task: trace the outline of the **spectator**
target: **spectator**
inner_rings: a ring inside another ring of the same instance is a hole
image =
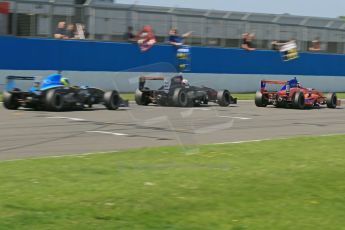
[[[273,40],[271,43],[271,49],[274,50],[279,51],[280,49],[280,45],[278,44],[282,44],[277,40]]]
[[[74,24],[69,24],[67,25],[66,34],[66,38],[69,39],[75,39],[76,37],[76,32]]]
[[[321,49],[321,44],[318,37],[317,39],[316,37],[316,39],[312,41],[312,45],[311,48],[310,46],[308,50],[311,51],[320,51]]]
[[[255,34],[251,34],[246,32],[247,33],[242,34],[242,41],[241,48],[245,49],[246,50],[251,51],[256,50],[253,46],[252,42],[253,38],[254,40]]]
[[[141,31],[140,30],[136,37],[136,40],[139,46],[141,51],[144,52],[151,48],[156,42],[156,39],[151,26],[150,25],[147,25],[143,26],[143,27]]]
[[[59,22],[54,34],[54,38],[59,39],[65,39],[67,38],[66,33],[66,22],[62,21]]]
[[[131,42],[135,42],[136,40],[135,41],[135,36],[133,32],[133,28],[134,27],[130,26],[127,28],[127,32],[123,35],[123,40],[126,41]]]
[[[172,28],[169,32],[169,36],[168,40],[169,44],[176,46],[180,46],[183,45],[184,41],[184,39],[190,36],[193,32],[194,31],[190,31],[180,36],[179,34],[178,36],[178,30],[176,28]]]
[[[86,29],[86,26],[84,24],[80,23],[76,23],[75,39],[85,39],[87,38],[89,34]]]

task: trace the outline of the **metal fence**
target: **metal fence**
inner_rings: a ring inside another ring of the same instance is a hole
[[[132,26],[135,31],[140,29],[143,25],[148,24],[152,25],[159,42],[165,42],[170,27],[177,27],[181,33],[189,31],[194,31],[192,36],[186,40],[187,44],[229,47],[239,47],[241,43],[241,34],[245,32],[256,33],[255,44],[257,48],[270,49],[272,40],[286,41],[294,37],[298,42],[298,46],[301,51],[307,50],[313,39],[318,38],[321,42],[321,47],[324,52],[345,53],[345,20],[335,19],[282,15],[261,14],[207,10],[194,10],[190,9],[118,4],[112,4],[89,0],[83,5],[74,4],[72,0],[11,0],[10,5],[10,12],[6,18],[6,23],[0,23],[0,26],[5,27],[6,33],[18,36],[43,37],[52,37],[58,22],[63,21],[70,23],[85,23],[88,33],[88,39],[121,41],[128,26]]]

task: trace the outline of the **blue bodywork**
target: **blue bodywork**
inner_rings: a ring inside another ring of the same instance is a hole
[[[10,91],[14,89],[15,87],[15,81],[12,79],[8,80],[7,81],[5,86],[5,90],[7,91]]]
[[[43,79],[39,90],[44,90],[49,89],[55,87],[59,87],[64,86],[62,82],[61,84],[61,80],[62,76],[59,74],[51,74]]]
[[[296,77],[292,79],[287,82],[287,84],[282,87],[281,90],[286,90],[286,86],[289,85],[291,89],[292,88],[296,88],[298,85],[298,81]]]

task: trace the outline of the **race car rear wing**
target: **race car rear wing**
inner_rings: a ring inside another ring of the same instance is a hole
[[[164,82],[165,78],[164,77],[154,76],[143,76],[139,78],[139,90],[142,90],[144,87],[147,80],[163,80]]]
[[[288,81],[276,80],[262,80],[261,83],[261,85],[268,84],[277,84],[284,85],[288,83]]]
[[[30,81],[35,80],[35,77],[31,77],[21,76],[7,76],[6,79],[9,80],[32,80]]]
[[[289,85],[288,81],[276,80],[261,80],[261,90],[259,90],[263,93],[267,91],[266,88],[266,87],[268,84],[275,85]]]
[[[5,89],[6,91],[10,91],[14,89],[16,84],[15,83],[16,80],[33,81],[35,80],[35,77],[19,76],[8,76],[6,77],[7,81],[6,79]]]

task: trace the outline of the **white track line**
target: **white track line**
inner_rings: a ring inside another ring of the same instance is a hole
[[[123,136],[128,136],[128,134],[121,133],[117,133],[104,131],[86,131],[86,133],[93,133],[104,134],[108,135]]]
[[[228,142],[216,143],[210,145],[220,145],[235,144],[240,144],[249,143],[260,142],[274,140],[285,140],[290,138],[280,138],[278,139],[273,138],[271,139],[267,139],[253,140],[237,141],[232,142]],[[291,138],[293,137],[289,137]]]
[[[180,110],[191,110],[206,111],[210,111],[213,109],[207,108],[180,108]]]
[[[63,119],[75,121],[85,121],[85,119],[78,118],[66,117],[45,117],[48,119]]]
[[[100,152],[90,153],[76,154],[60,155],[48,156],[38,157],[28,158],[20,159],[4,160],[0,160],[0,165],[1,163],[12,162],[20,161],[33,160],[52,159],[60,158],[75,157],[83,157],[95,155],[102,154],[106,154],[117,153],[120,151],[113,150],[115,151]]]
[[[335,134],[331,134],[315,135],[298,135],[286,137],[278,138],[272,138],[260,139],[248,140],[240,141],[226,142],[210,144],[211,145],[219,145],[236,144],[253,143],[258,142],[271,141],[282,140],[286,140],[298,137],[329,137],[341,135],[345,134],[343,133],[333,133]]]
[[[238,119],[243,120],[252,120],[253,118],[242,117],[238,117],[226,116],[219,116],[217,117],[224,118]]]

